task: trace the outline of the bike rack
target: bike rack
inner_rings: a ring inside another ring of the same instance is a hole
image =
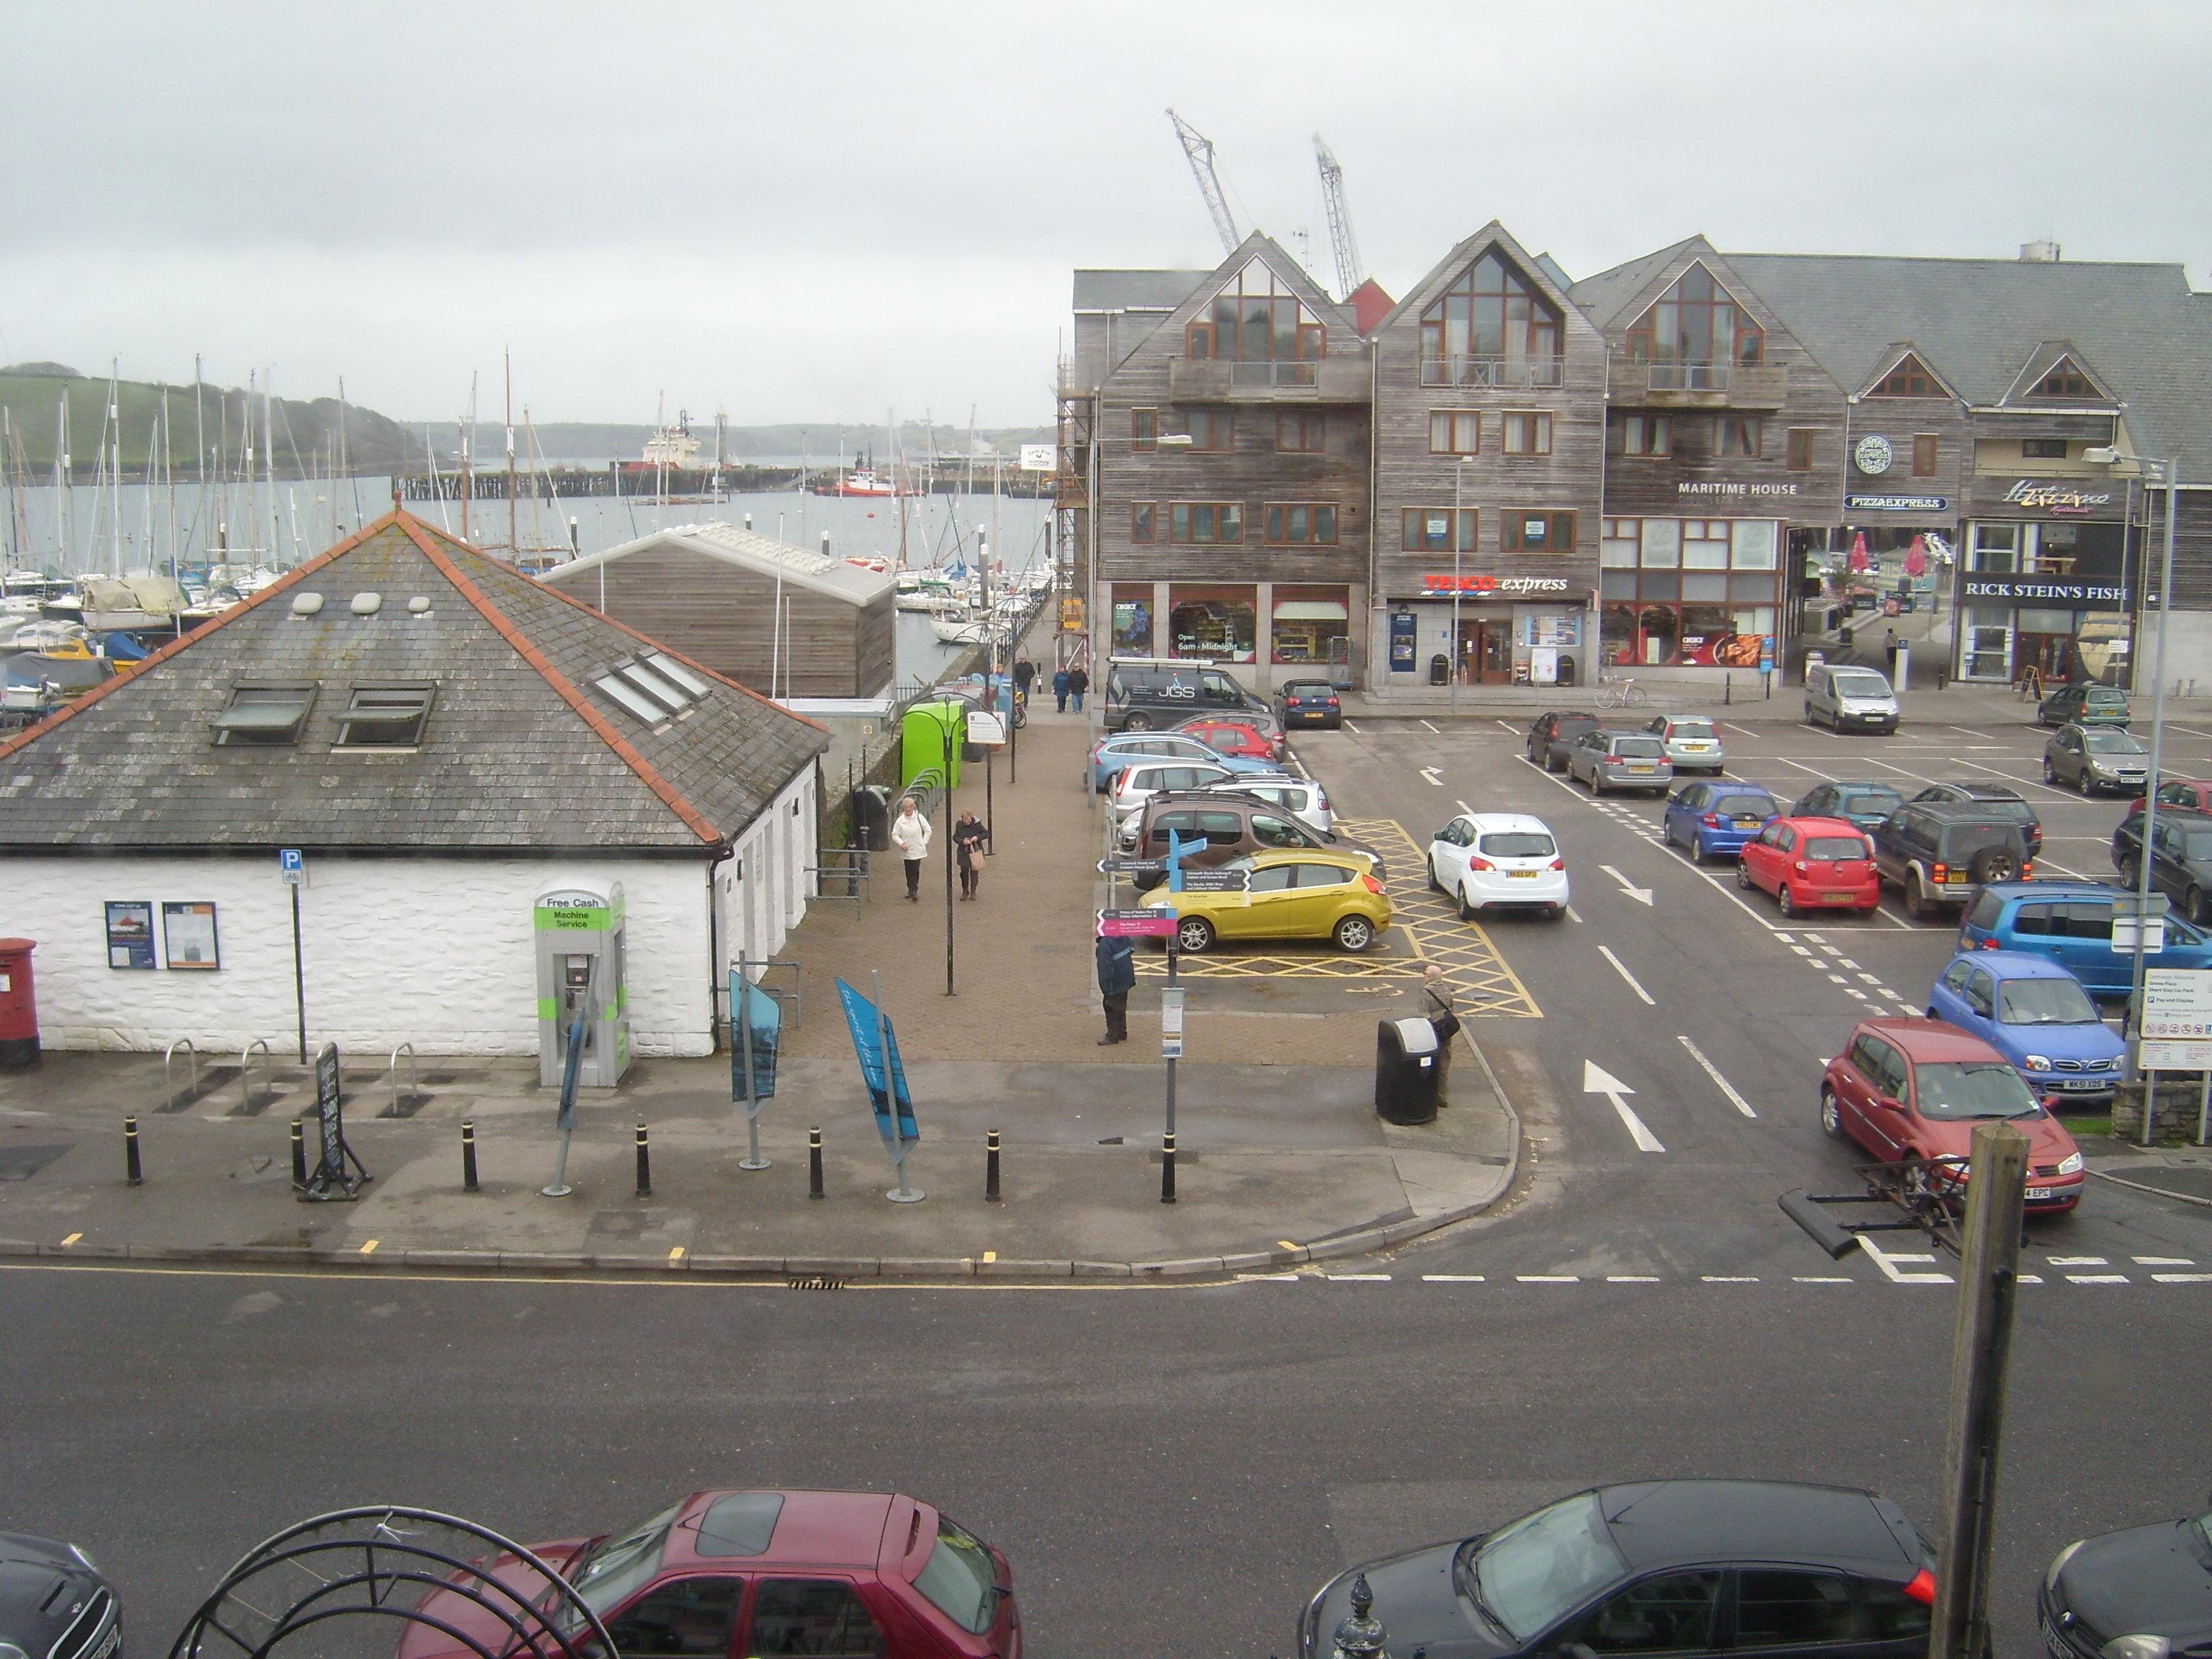
[[[252,1096],[250,1060],[252,1054],[258,1048],[264,1060],[264,1080],[273,1090],[273,1066],[268,1042],[264,1039],[254,1039],[241,1051],[240,1071],[242,1110],[250,1115],[253,1109]]]
[[[851,899],[859,908],[864,904],[872,876],[870,854],[866,848],[821,848],[817,855],[826,861],[820,865],[805,866],[805,872],[816,878],[814,897],[818,901]],[[823,891],[824,882],[844,882],[848,891],[831,893]]]
[[[191,1038],[175,1039],[164,1052],[165,1105],[175,1102],[177,1098],[172,1082],[172,1058],[176,1048],[181,1045],[187,1050],[189,1060],[187,1099],[198,1096],[198,1049]]]
[[[398,1060],[403,1052],[409,1059],[409,1094],[411,1098],[420,1095],[416,1053],[412,1042],[401,1042],[392,1052],[390,1062],[390,1076],[391,1095],[389,1109],[382,1115],[393,1118],[400,1117],[398,1079]]]

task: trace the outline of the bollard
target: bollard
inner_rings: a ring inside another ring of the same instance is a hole
[[[810,1187],[808,1196],[811,1200],[822,1200],[824,1196],[821,1130],[817,1127],[809,1129],[809,1170]]]
[[[1171,1204],[1176,1202],[1176,1134],[1170,1130],[1164,1133],[1163,1143],[1163,1164],[1161,1202]]]
[[[987,1160],[985,1199],[987,1202],[1000,1202],[1000,1132],[995,1128],[987,1133]]]
[[[635,1183],[635,1195],[641,1198],[650,1197],[652,1194],[647,1127],[642,1120],[636,1124],[635,1138],[636,1174]]]
[[[289,1133],[292,1182],[295,1191],[305,1191],[307,1182],[303,1121],[296,1115],[291,1122]]]
[[[143,1183],[138,1124],[136,1115],[128,1115],[125,1119],[125,1131],[126,1158],[126,1183],[136,1187]]]
[[[472,1121],[464,1119],[460,1126],[464,1193],[477,1193],[480,1191],[477,1167],[476,1143]]]
[[[1732,674],[1724,675],[1724,706],[1732,705]]]

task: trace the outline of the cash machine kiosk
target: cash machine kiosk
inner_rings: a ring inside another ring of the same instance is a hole
[[[580,890],[557,890],[536,900],[532,927],[536,954],[541,1086],[559,1088],[562,1083],[579,1009],[586,1014],[578,1079],[580,1088],[612,1088],[618,1085],[630,1061],[630,1036],[626,981],[624,898],[619,883],[603,895]]]

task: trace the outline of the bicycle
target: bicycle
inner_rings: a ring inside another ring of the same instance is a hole
[[[1601,708],[1610,709],[1637,707],[1644,702],[1646,695],[1632,678],[1601,673],[1596,702]]]

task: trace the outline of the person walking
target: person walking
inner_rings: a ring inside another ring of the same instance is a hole
[[[1079,713],[1083,710],[1085,695],[1089,688],[1090,678],[1086,670],[1079,664],[1071,670],[1068,676],[1070,695],[1074,710]]]
[[[1437,1095],[1439,1106],[1449,1105],[1449,1083],[1452,1041],[1461,1029],[1461,1022],[1454,1011],[1452,987],[1445,981],[1442,967],[1432,963],[1424,969],[1423,984],[1427,1018],[1437,1037]]]
[[[1028,696],[1036,673],[1036,665],[1025,656],[1018,659],[1012,672],[1016,689],[1024,699]]]
[[[1099,937],[1095,946],[1096,970],[1101,992],[1105,1023],[1105,1035],[1098,1040],[1098,1047],[1116,1044],[1127,1041],[1127,1012],[1128,997],[1135,984],[1133,939],[1125,937]]]
[[[1056,712],[1065,714],[1067,709],[1067,702],[1071,689],[1071,676],[1069,671],[1064,667],[1056,671],[1053,678],[1052,686],[1056,705]]]
[[[1887,670],[1891,678],[1894,676],[1898,650],[1898,640],[1894,629],[1887,629],[1886,632],[1883,648]]]
[[[923,862],[928,854],[932,835],[931,823],[921,812],[915,798],[910,795],[902,799],[899,812],[890,826],[890,838],[903,859],[907,899],[919,902],[919,887]]]
[[[988,830],[970,810],[961,813],[953,833],[953,843],[963,900],[971,900],[978,895],[985,848],[991,836]]]

